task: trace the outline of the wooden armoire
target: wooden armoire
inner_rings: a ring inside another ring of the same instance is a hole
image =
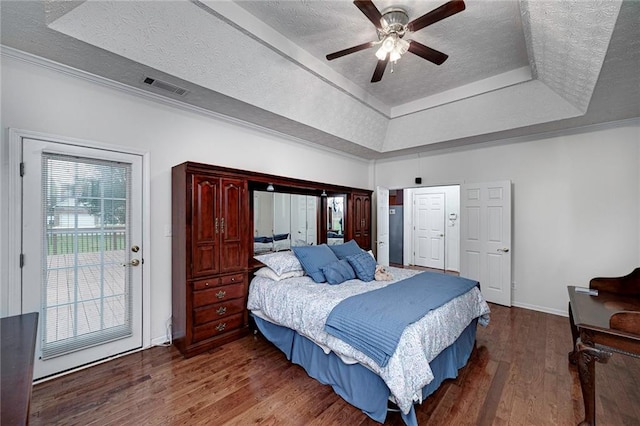
[[[350,206],[349,210],[351,213],[349,222],[352,224],[352,236],[353,238],[361,248],[368,250],[371,248],[371,191],[353,191],[350,198]]]
[[[249,221],[248,185],[246,177],[238,176],[218,168],[213,169],[194,163],[184,163],[172,168],[172,309],[172,330],[174,342],[183,355],[188,357],[239,337],[248,332],[248,316],[245,308],[248,282],[247,270],[249,258],[247,240]]]
[[[279,192],[311,195],[320,198],[327,193],[344,194],[348,208],[345,239],[355,239],[362,248],[369,249],[371,245],[371,191],[276,176],[192,162],[187,162],[172,167],[172,341],[186,358],[246,335],[249,331],[247,301],[250,272],[259,264],[253,257],[253,228],[252,191],[264,191],[268,185],[275,185]],[[318,224],[326,224],[326,209],[318,202]],[[326,242],[326,225],[320,225],[318,243]]]

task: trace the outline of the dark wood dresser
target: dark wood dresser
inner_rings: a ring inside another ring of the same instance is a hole
[[[1,381],[0,386],[0,425],[23,425],[28,424],[30,401],[32,388],[34,361],[34,357],[38,320],[38,313],[29,313],[21,315],[1,318],[0,323],[1,340],[0,345]]]
[[[247,179],[216,167],[193,163],[184,163],[172,168],[172,331],[174,343],[184,356],[189,357],[240,337],[248,333],[248,316],[246,305],[248,281],[248,246],[249,204]]]

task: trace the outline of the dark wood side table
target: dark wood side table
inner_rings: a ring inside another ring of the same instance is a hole
[[[592,295],[576,292],[576,287],[569,285],[569,314],[573,339],[575,346],[568,356],[571,363],[577,363],[585,410],[585,419],[579,424],[594,426],[596,422],[595,409],[595,362],[606,363],[614,352],[636,357],[640,357],[640,298],[611,292],[601,291],[596,295]]]
[[[0,425],[28,425],[30,400],[32,388],[34,357],[38,320],[38,313],[29,313],[0,319],[0,330],[1,334],[0,345],[1,378],[0,389]]]

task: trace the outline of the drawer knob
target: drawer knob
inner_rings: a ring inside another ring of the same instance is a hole
[[[220,307],[215,311],[220,315],[224,315],[226,313],[227,309],[227,308],[223,306],[224,307]]]
[[[226,327],[226,323],[221,323],[216,326],[216,330],[220,332],[224,330]]]
[[[217,291],[216,296],[219,300],[220,299],[224,298],[226,294],[226,291],[222,290],[218,292]]]
[[[208,287],[209,285],[209,283],[207,282],[205,282],[205,286]]]

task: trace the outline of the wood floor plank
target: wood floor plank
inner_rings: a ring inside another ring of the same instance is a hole
[[[248,336],[187,360],[172,347],[156,347],[36,385],[33,390],[30,425],[135,425],[139,424],[162,425],[323,425],[374,426],[378,424],[336,395],[330,387],[311,379],[301,367],[291,364],[280,351],[262,337]],[[576,367],[568,363],[567,354],[572,348],[568,318],[522,309],[492,305],[491,325],[478,328],[476,346],[468,363],[455,379],[447,380],[415,410],[419,425],[576,425],[584,416],[582,398]],[[600,425],[640,425],[640,359],[614,354],[608,364],[596,364],[597,420]],[[403,424],[399,413],[389,412],[385,425],[394,426]]]

